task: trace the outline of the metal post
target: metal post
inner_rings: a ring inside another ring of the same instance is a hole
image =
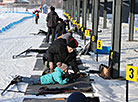
[[[93,34],[94,26],[94,2],[95,4],[94,0],[92,0],[92,11],[91,16],[92,28],[92,32]]]
[[[134,33],[134,22],[135,16],[134,18],[135,12],[135,0],[130,0],[130,18],[129,31],[129,41],[133,41]]]
[[[103,24],[103,28],[106,28],[108,26],[106,24],[107,20],[106,22],[107,18],[107,0],[104,0],[104,11],[103,15],[104,17]]]
[[[89,21],[89,17],[90,7],[90,0],[88,0],[87,7],[88,5],[87,10],[87,18]]]
[[[74,11],[73,9],[74,13],[73,18],[76,19],[76,0],[74,0]]]
[[[73,15],[73,8],[72,10],[73,6],[73,2],[72,4],[73,0],[70,0],[70,4],[71,10],[70,8],[71,12],[70,10],[71,16],[72,18]]]
[[[128,102],[128,94],[129,86],[129,82],[130,81],[126,80],[126,102]]]
[[[129,0],[127,1],[123,1],[122,6],[122,23],[128,23],[129,14],[130,6]]]
[[[68,11],[69,15],[71,15],[71,8],[69,0],[68,1],[68,9],[69,13]]]
[[[66,12],[69,13],[69,0],[66,1],[66,7],[67,5],[66,9]]]
[[[67,13],[67,0],[65,2],[65,9]]]
[[[77,0],[77,22],[80,23],[80,0]],[[77,32],[79,32],[79,29],[77,29]]]
[[[63,0],[63,5],[62,7],[65,11],[66,9],[66,2],[67,1]]]
[[[72,12],[71,10],[72,14],[72,18],[74,15],[74,0],[71,0],[72,4]]]
[[[95,44],[93,40],[92,42],[92,37],[94,34],[93,30],[94,32],[94,4],[95,0],[92,0],[92,9],[91,16],[92,28],[92,32],[90,41],[91,43],[90,42],[91,50],[93,53],[95,50],[95,46],[94,48]]]
[[[71,15],[71,11],[70,2],[68,2],[68,6],[69,10],[68,8],[69,12],[69,15]]]
[[[85,27],[84,32],[85,34],[85,31],[87,28],[87,0],[84,0],[84,29]],[[86,43],[86,37],[84,37],[84,46]]]
[[[82,27],[84,27],[84,1],[82,1]]]
[[[121,31],[122,15],[122,0],[113,0],[113,17],[112,21],[113,19],[112,24],[112,43],[113,57],[112,61],[110,60],[109,60],[111,64],[109,65],[111,69],[111,77],[115,79],[115,78],[119,78],[120,72],[120,58],[121,42]]]
[[[92,28],[92,33],[93,31],[92,36],[96,37],[95,38],[95,41],[91,42],[91,49],[93,53],[96,49],[96,45],[98,37],[98,31],[99,17],[99,8],[100,0],[93,0],[93,8],[94,6],[93,10],[94,9],[93,13],[93,17]]]
[[[81,23],[80,22],[80,0],[77,0],[77,22]]]
[[[84,29],[84,0],[82,2],[82,26]],[[84,37],[84,33],[82,31],[81,36],[82,40]]]

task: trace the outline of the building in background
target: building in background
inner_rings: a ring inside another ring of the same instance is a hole
[[[16,2],[16,0],[3,0],[3,3],[12,3]]]
[[[47,4],[49,6],[53,6],[57,8],[62,8],[62,4],[63,0],[0,0],[0,2],[4,3],[2,4],[13,3],[29,3],[31,5],[40,5]]]

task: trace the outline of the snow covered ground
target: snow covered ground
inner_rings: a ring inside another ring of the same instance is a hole
[[[18,54],[31,46],[34,48],[39,48],[44,38],[44,36],[36,36],[29,34],[32,33],[36,33],[41,29],[47,31],[46,22],[46,15],[42,14],[40,14],[40,18],[39,23],[37,26],[34,22],[34,18],[28,19],[14,26],[10,29],[0,34],[0,89],[1,89],[5,88],[8,83],[9,83],[13,76],[18,75],[26,76],[30,76],[33,74],[41,74],[41,72],[39,73],[34,72],[33,69],[36,61],[36,57],[32,57],[13,59],[12,58],[13,55]],[[96,74],[91,74],[91,78],[95,80],[95,82],[91,84],[94,88],[94,92],[95,90],[94,96],[99,96],[101,101],[102,102],[125,102],[125,90],[126,85],[125,81],[115,80],[105,80],[101,78]],[[134,40],[137,40],[137,41],[129,42],[128,39],[128,31],[129,25],[127,24],[122,24],[122,36],[121,47],[120,74],[125,77],[126,65],[129,64],[133,63],[134,66],[138,66],[138,53],[135,52],[134,49],[138,50],[138,33],[136,31],[134,35]],[[89,68],[94,70],[98,70],[99,64],[104,63],[104,64],[108,64],[108,55],[99,55],[99,62],[96,62],[96,55],[92,54],[91,56],[85,55],[81,56],[82,61],[84,62],[84,66],[88,66]],[[102,33],[99,33],[99,37],[103,42],[103,46],[110,46],[111,44],[111,30],[112,26],[111,21],[108,21],[108,28],[106,29],[102,29],[102,18],[100,18],[100,23],[99,27],[102,31]],[[0,28],[6,24],[12,22],[17,19],[20,19],[20,17],[24,17],[28,15],[24,14],[12,14],[14,16],[9,16],[10,14],[6,14],[2,11],[5,11],[5,8],[1,7],[0,8],[1,12],[0,13],[0,22],[4,22],[0,24]],[[5,96],[0,96],[0,102],[22,102],[23,98],[25,97],[24,94],[18,93],[9,92],[4,95]],[[129,102],[138,102],[138,82],[130,82],[129,85]],[[20,90],[25,91],[27,86],[27,84],[21,84],[19,88]],[[75,34],[75,38],[78,39],[80,45],[83,46],[83,41],[79,39],[79,35]],[[55,10],[57,11],[60,17],[63,17],[63,11],[59,9]],[[24,7],[17,10],[21,12],[25,11]],[[91,24],[89,20],[88,23],[88,28],[91,28]],[[11,89],[16,90],[18,89],[15,87],[11,87]],[[28,11],[32,12],[32,9]]]

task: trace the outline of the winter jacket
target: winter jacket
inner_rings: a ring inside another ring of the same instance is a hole
[[[58,67],[57,67],[55,68],[53,73],[44,75],[40,77],[41,84],[53,84],[57,82],[60,84],[65,84],[70,80],[67,78],[63,79],[65,80],[62,79],[62,75],[66,74]]]
[[[47,55],[47,59],[49,62],[53,62],[54,66],[55,67],[56,67],[56,63],[59,62],[65,63],[65,60],[69,53],[68,53],[66,41],[65,39],[58,39],[54,41],[52,45],[48,48]]]
[[[68,44],[69,42],[69,40],[72,36],[72,34],[68,32],[69,33],[65,33],[65,34],[60,37],[67,40],[66,41]]]
[[[58,34],[57,38],[58,37],[65,33],[66,31],[65,27],[66,27],[64,22],[60,23],[59,23],[56,28],[55,34]]]
[[[58,22],[58,18],[59,18],[56,12],[52,11],[48,14],[48,15],[46,19],[47,23],[48,28],[49,27],[52,27],[53,28],[57,26]]]

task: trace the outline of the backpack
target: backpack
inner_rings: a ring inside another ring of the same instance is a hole
[[[103,64],[102,63],[99,67],[99,69],[100,73],[98,75],[103,78],[106,79],[110,79],[110,70],[109,66],[107,66]]]
[[[48,26],[49,27],[56,27],[58,23],[57,24],[58,18],[58,16],[56,12],[52,12],[48,14],[48,20],[47,18],[48,22],[47,24]]]

